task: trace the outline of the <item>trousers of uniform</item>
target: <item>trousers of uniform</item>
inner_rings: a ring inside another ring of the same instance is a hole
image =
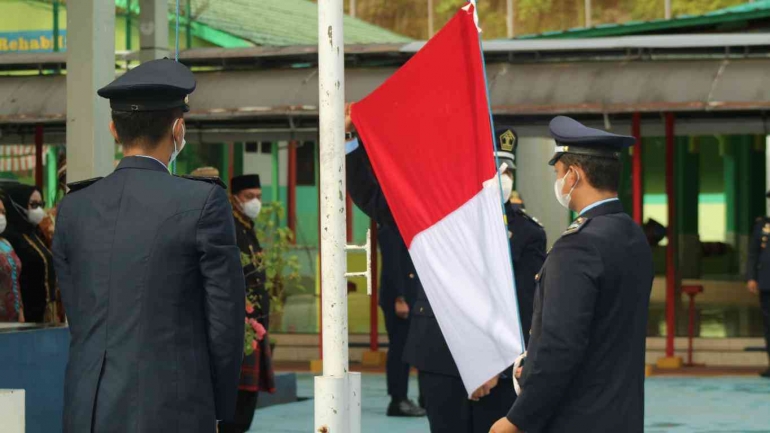
[[[245,433],[250,429],[256,409],[258,397],[258,392],[247,391],[239,390],[237,399],[236,412],[234,420],[229,422],[220,422],[218,431],[221,433]]]
[[[431,373],[420,371],[419,376],[420,387],[425,399],[427,416],[429,421],[431,433],[488,433],[492,425],[507,414],[514,402],[516,397],[511,379],[501,379],[496,387],[492,389],[490,394],[476,402],[469,400],[464,385],[459,377]]]
[[[770,291],[761,291],[760,294],[760,305],[763,318],[764,328],[764,333],[766,346],[766,350],[768,355],[768,359],[770,362]]]
[[[389,341],[386,364],[387,389],[390,396],[394,399],[406,399],[408,395],[408,385],[410,369],[410,365],[403,361],[403,354],[409,329],[409,319],[403,319],[398,317],[395,313],[395,306],[388,308],[382,308],[384,314],[386,330],[388,335]]]

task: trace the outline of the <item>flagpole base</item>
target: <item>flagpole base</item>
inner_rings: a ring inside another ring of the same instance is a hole
[[[350,422],[348,402],[349,391],[348,386],[348,376],[340,377],[318,376],[315,380],[314,407],[315,417],[315,425],[313,431],[324,433],[349,433]]]

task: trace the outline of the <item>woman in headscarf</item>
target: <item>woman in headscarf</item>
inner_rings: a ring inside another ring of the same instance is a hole
[[[0,322],[24,322],[23,304],[20,292],[20,287],[19,280],[21,269],[21,264],[10,243],[2,236],[7,226],[6,210],[1,200],[0,202]],[[2,191],[0,191],[0,196],[2,196]]]
[[[2,187],[5,192],[2,198],[7,214],[7,226],[4,236],[13,247],[22,264],[22,270],[20,276],[20,286],[26,322],[57,322],[56,299],[56,282],[51,251],[43,240],[38,226],[45,216],[42,194],[36,187],[22,184],[12,184]]]

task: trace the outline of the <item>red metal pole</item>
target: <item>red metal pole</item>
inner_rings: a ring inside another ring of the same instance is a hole
[[[291,243],[296,243],[296,199],[297,177],[297,155],[296,151],[297,147],[297,142],[293,140],[289,142],[288,155],[288,177],[287,200],[287,219],[288,227],[294,235]]]
[[[231,181],[234,176],[234,152],[235,144],[233,143],[229,143],[228,146],[229,146],[228,151],[228,172],[229,180]],[[228,181],[228,185],[232,184]]]
[[[676,280],[675,255],[677,250],[676,245],[675,212],[676,202],[674,183],[675,183],[674,173],[675,165],[674,157],[675,133],[675,118],[673,113],[666,113],[665,118],[666,144],[666,187],[668,214],[668,225],[667,230],[668,244],[667,249],[666,294],[666,357],[674,357],[675,319],[675,298]]]
[[[690,299],[689,308],[689,324],[688,335],[689,339],[688,344],[688,360],[687,365],[692,367],[693,363],[693,344],[695,321],[695,293],[688,293]]]
[[[632,135],[637,139],[633,149],[632,168],[632,184],[633,206],[633,218],[639,225],[643,225],[643,169],[642,152],[641,129],[641,114],[637,112],[633,114],[632,121]]]
[[[371,252],[372,256],[371,269],[371,280],[372,293],[370,297],[370,350],[374,352],[378,351],[379,347],[378,336],[378,268],[377,237],[378,231],[376,222],[372,219],[370,224],[371,240]]]
[[[43,125],[37,124],[35,131],[35,154],[34,158],[35,164],[35,182],[38,189],[45,191],[43,184],[43,171],[44,169],[42,160],[43,148]]]

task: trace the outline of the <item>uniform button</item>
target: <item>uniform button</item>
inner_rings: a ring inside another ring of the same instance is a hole
[[[535,279],[535,281],[539,280],[540,276],[540,274],[536,274]]]
[[[413,273],[409,273],[408,277],[411,279],[414,279],[415,278],[415,274]]]
[[[424,308],[422,306],[420,309],[420,313],[424,312]]]

